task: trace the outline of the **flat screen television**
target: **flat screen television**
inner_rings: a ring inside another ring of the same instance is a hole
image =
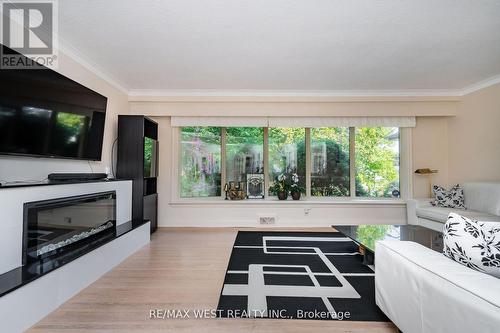
[[[38,69],[0,69],[0,154],[91,160],[101,160],[106,111],[107,98],[84,86],[48,68]]]

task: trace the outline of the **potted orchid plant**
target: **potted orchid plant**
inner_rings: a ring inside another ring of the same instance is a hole
[[[270,185],[269,192],[273,195],[277,195],[279,200],[285,200],[288,198],[288,194],[290,190],[290,183],[286,174],[281,174],[277,176],[275,181],[271,187]]]
[[[296,174],[298,173],[295,173],[291,175],[291,181],[290,190],[292,197],[293,200],[300,200],[301,195],[305,190],[299,183],[299,176]]]

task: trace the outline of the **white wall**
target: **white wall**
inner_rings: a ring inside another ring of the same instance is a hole
[[[455,115],[450,117],[417,117],[417,126],[413,131],[413,169],[430,167],[438,170],[438,174],[433,176],[433,183],[445,186],[449,186],[470,181],[500,181],[500,131],[498,127],[500,123],[500,83],[464,96],[463,96],[457,106]],[[414,175],[413,179],[414,197],[428,197],[428,182],[426,176]]]
[[[449,178],[449,185],[468,181],[500,181],[500,83],[465,96],[458,107],[456,117],[450,118],[448,124]]]
[[[428,167],[439,170],[437,174],[433,176],[433,183],[445,186],[449,186],[470,181],[500,181],[500,131],[498,127],[500,123],[500,83],[464,96],[457,105],[455,116],[450,117],[417,117],[417,126],[413,132],[413,169]],[[428,182],[425,176],[413,175],[414,197],[428,197]]]
[[[106,167],[111,167],[111,145],[117,135],[117,114],[128,114],[129,107],[127,94],[119,89],[113,86],[89,70],[61,52],[59,54],[59,68],[57,71],[64,75],[105,96],[108,98],[105,133],[104,136],[102,158],[102,162],[91,162],[92,166],[94,172],[104,172]],[[50,172],[91,172],[91,168],[87,161],[81,161],[57,159],[17,157],[4,156],[0,155],[0,182],[9,181],[36,180],[44,180]]]
[[[432,175],[432,184],[448,185],[448,122],[452,117],[417,117],[417,125],[412,131],[412,161],[413,166],[411,171],[413,175],[413,194],[415,198],[429,198],[429,180],[428,176],[413,174],[415,170],[421,168],[428,168],[438,170],[437,174]]]
[[[350,102],[237,102],[233,101],[223,102],[130,102],[130,113],[151,116],[270,116],[306,116],[423,116],[452,116],[456,114],[459,101],[366,101],[360,102],[355,100]]]

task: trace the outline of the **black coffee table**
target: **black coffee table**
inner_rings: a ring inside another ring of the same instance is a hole
[[[363,256],[365,264],[370,265],[374,264],[375,243],[380,240],[403,241],[411,241],[416,242],[438,252],[442,252],[443,246],[442,233],[431,229],[416,225],[355,225],[351,226],[347,225],[333,225],[332,227],[351,239],[359,245],[359,251]]]

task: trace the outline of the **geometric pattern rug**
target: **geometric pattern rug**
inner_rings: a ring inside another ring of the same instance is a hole
[[[239,231],[233,247],[218,305],[217,312],[220,317],[237,318],[269,318],[369,321],[389,321],[375,303],[375,288],[373,268],[363,264],[363,260],[356,244],[339,232],[265,232]]]

